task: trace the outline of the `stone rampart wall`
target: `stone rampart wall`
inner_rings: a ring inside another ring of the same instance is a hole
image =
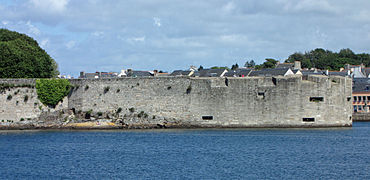
[[[83,111],[104,112],[109,111],[113,113],[119,108],[123,109],[123,116],[130,116],[132,108],[137,112],[144,112],[150,117],[154,116],[160,119],[172,120],[181,126],[220,127],[262,127],[339,126],[351,126],[351,93],[352,83],[349,78],[320,76],[310,76],[304,81],[300,75],[293,77],[277,77],[227,78],[192,78],[182,77],[136,78],[104,79],[89,80],[85,79],[72,80],[72,83],[80,87],[69,96],[69,108],[73,108],[77,111]],[[320,98],[317,100],[310,100],[310,98]],[[313,120],[314,117],[314,122],[305,122]],[[105,91],[108,87],[110,91]],[[156,123],[156,121],[146,123]]]
[[[352,107],[351,102],[352,84],[351,79],[342,77],[309,76],[302,81],[302,76],[294,76],[290,77],[259,77],[237,78],[205,78],[171,77],[123,78],[101,79],[72,79],[73,89],[68,96],[54,109],[43,106],[37,98],[35,86],[35,81],[30,79],[0,80],[0,84],[12,83],[18,85],[0,92],[0,125],[6,125],[10,121],[27,123],[28,120],[36,119],[48,112],[59,112],[58,118],[65,118],[57,122],[65,124],[73,120],[94,121],[104,119],[116,124],[135,127],[146,126],[152,127],[156,125],[170,127],[313,127],[352,126]],[[28,87],[24,84],[33,84]],[[70,113],[63,116],[59,114]],[[7,97],[11,95],[11,100]],[[28,96],[27,101],[24,96]]]

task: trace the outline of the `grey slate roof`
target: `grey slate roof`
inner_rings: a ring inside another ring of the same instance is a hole
[[[96,77],[94,76],[98,76],[98,73],[85,73],[85,76],[84,77],[80,77],[80,78],[84,78],[93,79]]]
[[[249,75],[250,76],[284,76],[287,72],[290,69],[286,68],[277,68],[273,69],[264,69],[256,71],[252,71]]]
[[[220,77],[225,70],[226,69],[202,69],[204,70],[200,70],[199,73],[199,77]]]
[[[344,76],[342,77],[348,76],[348,73],[344,71],[339,71],[341,72],[335,71],[329,71],[329,76]]]
[[[370,68],[363,68],[362,70],[364,75],[367,77],[369,77],[370,73]]]
[[[324,75],[324,72],[320,70],[301,70],[302,75]]]
[[[170,75],[171,76],[188,76],[189,75],[191,71],[190,70],[186,71],[182,70],[177,70],[173,71]]]
[[[247,77],[252,70],[253,69],[245,69],[239,68],[241,69],[231,70],[226,73],[225,74],[226,77]]]
[[[355,92],[370,92],[370,78],[353,78],[353,87],[352,91]]]
[[[133,71],[129,74],[126,75],[129,77],[147,77],[152,76],[154,75],[147,71]]]
[[[288,68],[293,69],[294,67],[294,63],[280,63],[276,65],[276,68]]]
[[[292,70],[295,75],[298,71],[299,71],[301,70],[295,69]]]

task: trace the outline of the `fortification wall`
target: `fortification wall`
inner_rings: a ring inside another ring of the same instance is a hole
[[[351,116],[352,112],[351,99],[352,82],[350,78],[319,76],[310,76],[304,81],[300,75],[293,77],[277,77],[227,78],[189,78],[185,77],[135,78],[103,79],[96,79],[90,80],[84,79],[72,80],[72,83],[80,87],[69,96],[69,108],[79,112],[90,111],[114,114],[119,108],[123,109],[119,117],[127,124],[148,124],[168,123],[174,126],[223,127],[269,127],[348,126],[352,124]],[[133,118],[132,114],[137,114],[142,111],[147,117],[144,121],[140,118]]]
[[[37,94],[35,86],[35,79],[0,79],[0,126],[29,126],[29,125],[33,126],[36,124],[51,124],[59,117],[55,117],[54,114],[60,114],[55,112],[61,111],[67,109],[68,101],[68,97],[64,98],[63,103],[59,103],[55,108],[50,108],[42,104],[37,97]],[[54,118],[50,117],[54,115]]]
[[[232,127],[315,127],[352,126],[352,107],[351,102],[352,84],[351,79],[342,77],[310,76],[303,79],[301,75],[290,77],[259,77],[237,78],[206,78],[172,77],[125,78],[103,79],[74,79],[70,81],[74,86],[69,95],[55,109],[44,106],[38,99],[35,87],[35,79],[7,79],[0,80],[1,87],[0,100],[0,126],[15,126],[29,125],[46,127],[50,126],[65,127],[72,123],[91,122],[98,124],[103,120],[115,127]],[[6,87],[10,84],[14,84],[10,87]]]

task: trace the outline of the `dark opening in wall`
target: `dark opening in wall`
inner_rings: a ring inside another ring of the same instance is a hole
[[[202,116],[202,119],[205,120],[213,120],[213,116]]]
[[[263,99],[265,98],[265,92],[258,92],[257,95],[258,98]]]
[[[312,102],[317,102],[324,101],[324,98],[322,97],[310,97],[309,101]]]
[[[303,118],[303,122],[314,122],[315,120],[315,118]]]
[[[167,90],[169,90],[173,87],[169,86],[168,85]]]
[[[228,86],[229,85],[228,80],[229,79],[225,78],[225,85]]]
[[[272,76],[272,81],[275,86],[276,86],[277,82],[277,79],[273,77]]]
[[[186,90],[186,94],[190,94],[192,89],[191,84],[190,84]]]
[[[347,97],[347,101],[351,101],[351,97]]]

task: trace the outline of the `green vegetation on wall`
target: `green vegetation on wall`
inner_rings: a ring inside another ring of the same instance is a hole
[[[47,78],[56,77],[59,73],[57,69],[57,65],[55,61],[42,49],[34,39],[24,34],[19,33],[14,31],[10,31],[6,29],[0,29],[0,78]]]
[[[58,103],[58,102],[62,101],[64,97],[68,95],[72,86],[68,80],[66,79],[40,79],[36,80],[36,88],[38,97],[43,104],[54,108]]]

